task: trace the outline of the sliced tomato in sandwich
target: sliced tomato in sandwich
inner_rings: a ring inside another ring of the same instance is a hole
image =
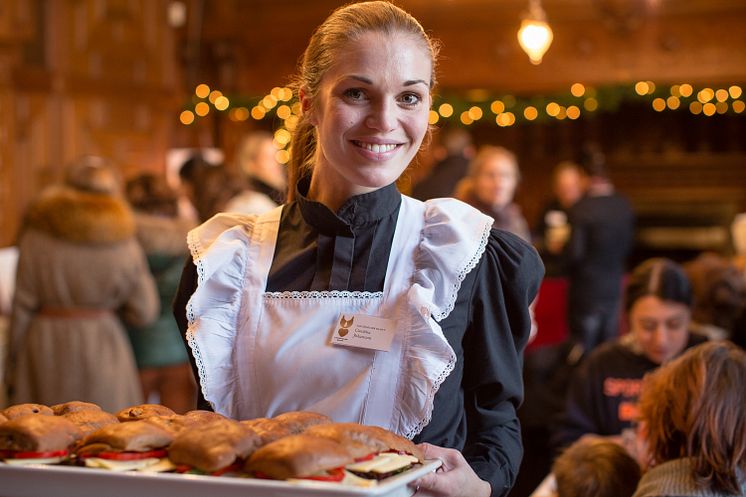
[[[118,461],[133,461],[142,459],[157,458],[162,458],[167,457],[167,450],[163,449],[155,450],[140,452],[124,451],[120,452],[116,451],[106,451],[100,452],[94,455],[87,456],[87,455],[82,456],[84,459],[88,457],[95,457],[103,459]]]
[[[339,482],[343,480],[345,476],[345,472],[344,467],[340,467],[325,471],[327,474],[318,475],[314,475],[305,477],[301,477],[298,479],[303,479],[319,481],[334,482]]]
[[[38,452],[34,451],[27,451],[5,450],[0,451],[0,459],[3,459],[5,463],[18,465],[33,464],[55,464],[63,461],[69,454],[68,450],[64,449],[63,450]]]

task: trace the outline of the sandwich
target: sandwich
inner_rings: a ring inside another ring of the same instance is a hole
[[[239,421],[242,425],[251,429],[260,437],[261,442],[261,446],[266,445],[275,441],[293,434],[286,425],[280,423],[268,418],[259,418],[255,419]]]
[[[175,437],[169,448],[168,454],[171,461],[175,464],[178,472],[185,472],[218,476],[230,472],[240,472],[245,459],[261,444],[261,437],[252,430],[239,422],[227,419],[213,421],[202,425],[197,430],[185,430]]]
[[[276,423],[285,428],[292,434],[298,434],[310,427],[315,425],[332,423],[334,421],[327,416],[319,413],[303,411],[294,411],[281,414],[271,418],[274,423]]]
[[[336,441],[345,447],[355,458],[355,462],[344,467],[347,471],[359,477],[369,480],[381,480],[410,469],[414,466],[424,462],[423,453],[413,442],[392,432],[376,426],[366,426],[354,423],[336,423],[332,424],[313,426],[305,431],[304,435],[324,438]]]
[[[64,461],[69,458],[71,446],[83,436],[81,429],[76,425],[63,417],[49,416],[41,416],[37,414],[30,414],[12,419],[0,424],[0,456],[5,463],[18,465],[33,464],[56,464]]]
[[[288,436],[301,433],[308,428],[312,426],[327,424],[332,423],[332,419],[325,415],[313,412],[296,411],[292,411],[270,418],[260,418],[249,420],[244,420],[240,422],[255,431],[262,438],[262,446]]]
[[[96,404],[82,401],[72,401],[58,404],[51,406],[54,415],[59,416],[74,412],[85,411],[102,411],[101,407]]]
[[[71,411],[57,417],[66,419],[77,425],[81,430],[84,436],[89,434],[105,426],[119,423],[118,419],[113,414],[100,410],[90,410]]]
[[[215,412],[196,410],[187,412],[183,415],[176,414],[172,415],[151,416],[143,419],[149,423],[154,424],[170,432],[175,436],[185,430],[191,430],[198,429],[202,426],[218,420],[227,420],[229,419]]]
[[[164,471],[173,470],[173,465],[167,460],[167,448],[174,438],[173,433],[146,420],[139,420],[122,423],[110,424],[86,436],[77,451],[77,456],[88,467],[104,468],[115,471]]]
[[[295,479],[305,479],[321,481],[342,481],[345,475],[344,466],[354,462],[354,458],[343,445],[330,439],[301,434],[290,436],[277,440],[258,449],[249,457],[244,466],[244,470],[255,477],[280,480]]]
[[[174,416],[176,413],[168,407],[156,404],[143,404],[126,408],[118,412],[115,416],[122,422],[127,422],[141,420],[149,417],[160,416]]]
[[[1,411],[0,412],[3,416],[10,420],[30,414],[49,416],[55,415],[51,408],[45,405],[30,403],[24,403],[11,406]]]

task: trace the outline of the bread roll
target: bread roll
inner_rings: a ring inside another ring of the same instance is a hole
[[[11,406],[1,411],[0,412],[3,415],[9,420],[17,418],[30,414],[35,414],[47,416],[52,416],[54,413],[51,408],[45,405],[32,403],[25,403]]]
[[[185,464],[206,472],[213,472],[231,465],[238,459],[246,459],[261,443],[261,439],[254,431],[238,422],[226,418],[201,425],[198,430],[185,430],[174,439],[169,449],[169,458],[176,464]]]
[[[244,467],[246,471],[251,473],[258,472],[271,478],[280,480],[310,476],[351,463],[355,459],[341,444],[329,439],[300,434],[283,438],[258,449],[250,456]]]
[[[77,425],[62,417],[48,416],[42,416],[31,414],[12,419],[0,425],[0,450],[8,450],[38,452],[44,452],[66,450],[84,435]]]

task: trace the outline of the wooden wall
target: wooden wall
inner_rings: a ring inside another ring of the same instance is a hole
[[[168,25],[168,0],[0,0],[0,219],[0,247],[12,243],[25,205],[45,185],[60,178],[63,166],[83,153],[103,154],[117,161],[127,176],[142,170],[163,170],[166,151],[172,147],[220,147],[230,161],[240,135],[255,127],[271,128],[271,122],[234,122],[213,113],[191,126],[179,125],[178,117],[196,83],[205,82],[228,93],[259,96],[275,86],[287,83],[314,27],[341,1],[335,0],[185,0],[188,22],[179,28]],[[572,82],[600,85],[649,80],[665,83],[746,83],[746,4],[741,0],[542,0],[556,39],[540,66],[531,65],[514,37],[528,0],[402,0],[396,3],[411,11],[443,45],[439,76],[442,93],[478,89],[522,95],[566,90]],[[518,198],[531,220],[548,194],[550,170],[558,160],[574,157],[585,139],[601,141],[609,155],[616,184],[633,198],[641,210],[679,210],[682,198],[699,199],[699,206],[727,204],[723,210],[746,210],[745,114],[710,117],[692,116],[685,111],[658,113],[634,106],[573,121],[531,123],[505,128],[485,124],[472,128],[478,143],[500,143],[519,152],[525,180]],[[415,179],[423,169],[410,172]]]
[[[46,184],[60,179],[64,165],[83,154],[99,154],[113,159],[126,175],[142,170],[159,170],[163,168],[164,152],[172,144],[174,125],[183,99],[178,92],[181,82],[180,67],[175,56],[175,36],[165,19],[167,1],[87,0],[1,0],[0,7],[0,105],[3,117],[0,121],[0,207],[3,213],[0,229],[0,246],[12,243],[23,211],[29,200]]]

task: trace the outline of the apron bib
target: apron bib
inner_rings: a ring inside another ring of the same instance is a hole
[[[271,417],[287,411],[304,410],[326,414],[337,422],[352,422],[380,426],[411,438],[429,422],[435,393],[454,366],[456,358],[426,302],[431,286],[426,280],[421,286],[417,282],[415,266],[426,217],[426,204],[403,196],[382,292],[316,291],[290,292],[266,292],[266,283],[274,252],[282,207],[224,231],[225,226],[202,230],[202,237],[190,235],[190,246],[195,257],[200,281],[188,307],[189,327],[187,338],[197,362],[203,394],[216,411],[236,419]],[[375,316],[391,320],[396,329],[389,350],[383,351],[332,345],[331,338],[343,315],[347,319],[354,315]],[[219,253],[223,266],[211,266],[210,251]],[[469,254],[476,261],[484,249],[485,235],[478,252]],[[225,290],[240,279],[242,284],[237,292]],[[212,245],[204,256],[200,243]],[[452,286],[457,291],[461,277]]]

